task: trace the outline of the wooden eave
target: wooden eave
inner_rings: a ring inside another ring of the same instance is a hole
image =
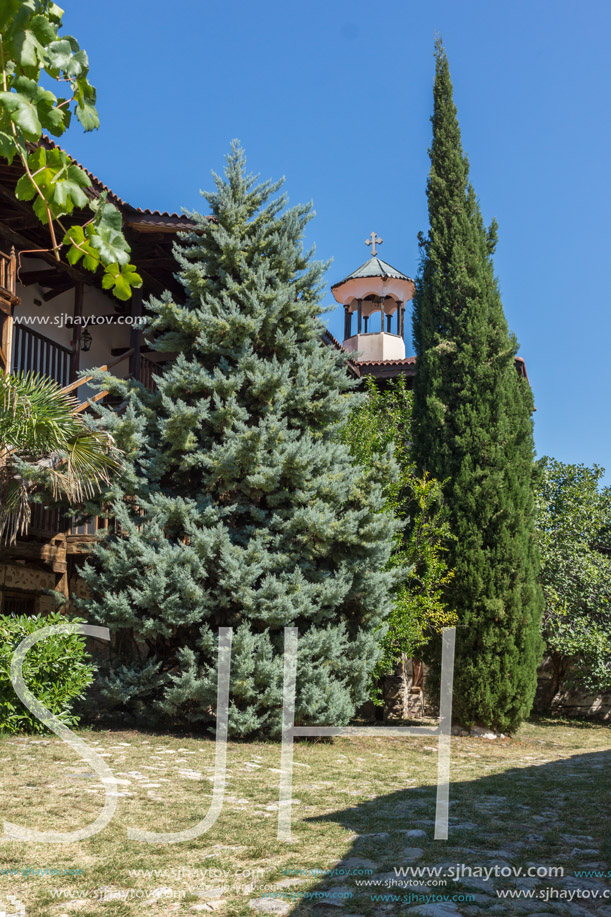
[[[44,290],[43,299],[49,301],[80,282],[101,289],[101,270],[94,274],[83,270],[77,265],[73,267],[63,259],[58,261],[49,249],[50,244],[48,227],[40,223],[34,213],[30,203],[17,200],[15,196],[15,186],[23,173],[21,164],[17,159],[10,165],[5,161],[0,161],[0,244],[0,248],[15,245],[19,255],[19,282],[25,285],[37,282]],[[182,287],[174,277],[177,267],[173,254],[173,246],[178,232],[193,231],[196,225],[187,216],[139,209],[123,201],[98,179],[85,169],[91,180],[90,197],[98,197],[105,191],[109,200],[121,211],[125,236],[131,247],[131,259],[144,281],[144,296],[159,295],[167,289],[180,300],[183,295]],[[92,217],[90,211],[76,211],[70,216],[62,217],[62,224],[66,227],[84,223]],[[27,267],[30,259],[43,260],[48,266],[36,276],[36,270]],[[117,312],[129,310],[131,305],[116,301]],[[46,147],[53,146],[52,141],[44,140]]]

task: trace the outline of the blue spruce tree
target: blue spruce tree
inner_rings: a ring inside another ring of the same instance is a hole
[[[285,196],[274,197],[282,182],[260,184],[245,172],[245,154],[234,143],[223,178],[215,175],[216,191],[205,194],[213,218],[191,213],[197,228],[175,248],[186,300],[176,303],[169,294],[147,304],[152,317],[147,336],[155,350],[172,356],[153,393],[136,383],[112,382],[128,405],[121,413],[102,413],[126,455],[126,468],[110,497],[121,531],[98,545],[84,574],[90,588],[89,617],[109,627],[114,635],[110,668],[104,682],[104,694],[121,709],[162,722],[206,725],[214,723],[218,627],[234,628],[230,698],[230,732],[234,735],[277,734],[281,723],[284,627],[297,626],[299,634],[296,723],[345,725],[364,700],[378,651],[376,630],[390,608],[391,574],[386,570],[394,535],[380,487],[353,460],[337,433],[357,401],[342,354],[322,343],[319,298],[324,267],[303,250],[303,233],[312,215],[309,205],[287,209]]]

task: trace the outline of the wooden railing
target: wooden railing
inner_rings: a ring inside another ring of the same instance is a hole
[[[35,372],[53,379],[61,386],[65,386],[69,383],[71,353],[70,349],[45,337],[39,333],[21,324],[14,324],[13,333],[12,371],[16,373]]]
[[[115,520],[102,516],[91,516],[87,517],[69,515],[56,507],[50,507],[37,503],[31,505],[31,520],[29,528],[29,534],[46,537],[62,533],[68,536],[94,537],[106,533],[110,530],[114,530]]]
[[[141,355],[140,360],[140,370],[138,374],[139,381],[149,389],[156,392],[157,386],[153,376],[161,373],[161,365]]]
[[[12,372],[19,373],[32,371],[51,378],[71,393],[93,379],[93,373],[69,385],[71,353],[70,349],[21,324],[15,323],[13,327],[12,356]],[[157,387],[153,377],[162,371],[163,366],[141,355],[136,378],[154,392]],[[99,370],[104,371],[126,360],[133,354],[133,350],[128,350]],[[108,392],[103,392],[89,400],[96,401],[106,396]],[[84,402],[85,406],[90,402]]]
[[[16,296],[16,257],[14,247],[9,255],[0,252],[0,292],[5,299],[13,300]]]
[[[47,507],[41,504],[35,503],[30,506],[31,517],[29,529],[29,533],[33,535],[38,535],[47,536],[56,534],[65,530],[66,524],[64,514],[59,509],[51,507]]]

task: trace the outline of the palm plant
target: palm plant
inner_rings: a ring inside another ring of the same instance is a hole
[[[54,500],[64,500],[74,506],[94,496],[109,480],[110,473],[120,467],[119,453],[110,434],[91,429],[78,411],[78,401],[51,379],[34,373],[12,375],[0,372],[0,539],[14,543],[18,535],[27,534],[31,518],[30,501],[35,492],[49,492]]]

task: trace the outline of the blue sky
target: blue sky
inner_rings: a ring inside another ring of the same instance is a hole
[[[132,204],[155,209],[206,208],[198,189],[210,187],[210,169],[220,170],[232,137],[242,140],[252,169],[267,177],[285,176],[291,202],[313,200],[317,215],[308,232],[320,258],[335,259],[326,277],[330,286],[368,258],[363,240],[374,229],[385,239],[380,256],[412,276],[418,271],[417,231],[427,229],[425,186],[429,158],[434,33],[441,33],[448,53],[465,149],[485,218],[499,220],[500,236],[495,262],[509,325],[518,336],[535,394],[537,451],[566,461],[603,464],[611,472],[611,434],[608,421],[611,374],[610,253],[611,249],[610,76],[611,5],[601,0],[580,3],[563,0],[450,0],[366,2],[359,0],[311,0],[307,3],[266,0],[177,0],[173,5],[159,0],[66,0],[65,26],[89,52],[102,122],[99,133],[84,135],[76,125],[64,140],[71,153]],[[342,315],[335,313],[328,325],[341,338]]]

